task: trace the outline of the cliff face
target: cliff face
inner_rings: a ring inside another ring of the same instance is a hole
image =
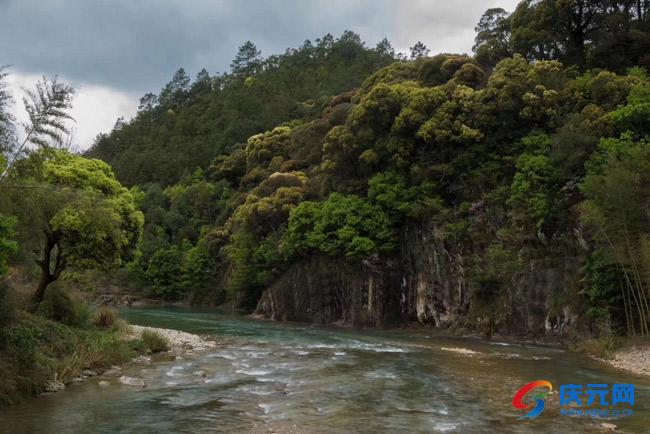
[[[282,278],[264,292],[258,304],[256,313],[271,319],[286,321],[299,321],[376,327],[415,324],[444,329],[461,329],[490,335],[497,332],[515,335],[538,336],[557,336],[585,332],[584,325],[577,321],[576,306],[569,300],[562,300],[563,287],[576,278],[582,260],[579,255],[560,260],[545,258],[530,262],[508,290],[506,297],[491,299],[479,296],[481,289],[475,283],[481,276],[468,276],[469,249],[444,241],[437,226],[422,227],[408,226],[403,231],[400,253],[390,260],[371,260],[353,266],[342,259],[319,257],[299,262],[286,272]]]

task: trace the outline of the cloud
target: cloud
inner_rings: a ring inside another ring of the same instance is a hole
[[[122,116],[126,119],[130,119],[137,112],[138,99],[137,95],[102,86],[91,84],[75,84],[76,92],[73,102],[73,107],[70,113],[76,122],[67,122],[67,126],[72,130],[72,141],[73,147],[79,150],[87,149],[93,142],[98,133],[108,131],[112,128],[117,118]],[[24,95],[24,89],[33,89],[36,82],[42,77],[38,75],[11,71],[8,82],[14,101],[12,112],[16,118],[20,140],[24,140],[24,132],[22,126],[28,119],[22,99]],[[63,77],[59,78],[64,82],[69,82]]]
[[[395,46],[405,53],[415,41],[421,41],[431,50],[432,54],[443,52],[460,53],[471,53],[471,49],[475,35],[474,28],[485,10],[499,6],[512,13],[519,0],[497,0],[487,1],[465,0],[443,1],[419,0],[410,0],[396,3],[392,40]]]

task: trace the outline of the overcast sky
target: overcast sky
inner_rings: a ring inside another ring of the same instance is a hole
[[[18,119],[24,119],[21,87],[30,87],[41,75],[56,76],[78,88],[73,114],[76,119],[74,141],[79,148],[87,148],[98,133],[109,131],[119,115],[129,118],[135,113],[140,96],[147,92],[159,90],[182,65],[192,76],[204,67],[212,73],[226,71],[239,46],[247,40],[252,40],[265,55],[281,53],[288,47],[296,47],[307,39],[313,40],[327,33],[337,36],[347,29],[356,31],[370,47],[386,36],[398,51],[405,52],[419,39],[433,52],[471,52],[475,24],[486,9],[498,6],[512,12],[517,0],[277,0],[273,1],[237,0],[0,0],[0,65],[11,65],[11,84],[16,100],[14,108]]]

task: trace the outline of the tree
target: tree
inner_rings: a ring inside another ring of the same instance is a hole
[[[184,68],[179,68],[174,74],[170,82],[165,85],[160,94],[159,99],[160,104],[164,107],[177,109],[182,107],[186,101],[190,90],[190,78],[185,71]]]
[[[14,117],[9,110],[9,106],[13,103],[13,100],[6,81],[8,74],[5,66],[0,66],[0,155],[10,151],[15,142],[15,136]]]
[[[26,90],[26,96],[23,100],[30,121],[24,125],[25,131],[25,138],[15,151],[8,164],[0,177],[0,183],[5,179],[28,143],[34,144],[42,148],[62,146],[63,142],[63,136],[71,132],[64,123],[69,120],[74,120],[68,111],[72,108],[72,100],[75,91],[72,87],[58,81],[57,76],[50,80],[44,77],[41,81],[37,82],[35,90]],[[10,117],[6,122],[10,125],[12,121]]]
[[[375,49],[379,55],[388,57],[393,58],[395,57],[395,51],[393,47],[387,38],[383,38],[382,40],[378,42],[375,48]]]
[[[36,263],[42,271],[38,286],[33,296],[34,305],[38,305],[42,300],[49,285],[58,279],[68,266],[76,270],[93,269],[109,269],[122,266],[136,258],[143,225],[143,215],[136,208],[132,194],[118,182],[109,166],[101,161],[88,159],[60,150],[46,148],[29,154],[27,158],[20,160],[10,178],[11,184],[5,185],[0,204],[0,210],[3,214],[20,216],[17,228],[23,252],[37,252]]]
[[[511,56],[510,43],[510,22],[508,18],[508,14],[503,8],[492,8],[485,11],[475,29],[476,35],[473,50],[479,62],[489,65],[495,65],[502,59]]]
[[[17,247],[16,241],[13,241],[14,234],[14,229],[16,222],[15,218],[0,215],[0,277],[4,275],[7,271],[7,262],[9,254],[15,251]]]
[[[241,76],[247,76],[252,75],[259,71],[261,64],[261,53],[251,41],[247,41],[241,46],[240,46],[234,60],[230,63],[231,71],[234,75]]]
[[[15,218],[0,214],[0,277],[4,275],[7,270],[7,262],[9,255],[15,251],[17,247],[17,245],[13,238],[15,234],[14,230],[16,222]],[[3,169],[6,161],[1,153],[0,156],[0,169]]]
[[[602,242],[617,269],[622,273],[623,278],[620,286],[629,330],[636,331],[641,335],[650,335],[650,292],[647,277],[650,270],[650,221],[647,210],[650,205],[650,149],[647,142],[633,142],[628,135],[620,139],[602,140],[599,154],[604,154],[604,162],[597,153],[594,157],[600,159],[600,164],[591,164],[589,172],[582,185],[582,189],[587,199],[583,208],[583,221],[593,230],[595,238]]]
[[[648,36],[647,13],[648,2],[624,0],[617,1],[603,0],[526,0],[520,2],[513,14],[508,18],[512,32],[510,50],[519,53],[532,60],[540,60],[557,59],[566,64],[577,65],[582,68],[597,67],[606,67],[611,70],[622,71],[641,62],[650,48],[650,40]]]
[[[158,102],[158,96],[153,93],[147,93],[142,97],[141,97],[139,101],[138,112],[147,112],[153,110],[153,108],[157,106]]]
[[[200,95],[206,94],[212,91],[212,79],[207,71],[204,67],[196,76],[195,80],[191,87],[191,93],[193,97]]]
[[[318,252],[333,256],[345,256],[349,258],[362,259],[380,251],[385,251],[394,248],[394,234],[391,227],[390,219],[382,209],[355,195],[345,196],[338,193],[332,193],[325,202],[319,203],[307,201],[292,209],[289,217],[287,230],[280,246],[283,253],[288,257],[313,252]]]
[[[409,48],[410,52],[410,56],[411,60],[416,60],[421,58],[426,57],[429,55],[430,51],[421,41],[418,41],[415,45]]]

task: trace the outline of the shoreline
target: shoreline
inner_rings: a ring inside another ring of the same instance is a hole
[[[650,345],[640,346],[635,345],[629,348],[622,349],[615,351],[612,357],[608,359],[604,359],[591,356],[595,359],[605,363],[611,367],[642,376],[650,377]]]
[[[176,356],[180,356],[190,354],[196,351],[202,351],[216,347],[216,341],[207,338],[200,335],[195,334],[172,329],[144,326],[133,325],[129,324],[131,331],[127,336],[129,340],[139,339],[144,331],[148,331],[156,333],[166,339],[169,343],[170,349],[162,354],[171,354]]]
[[[148,352],[142,353],[124,363],[113,365],[101,370],[84,369],[67,383],[63,383],[55,379],[47,384],[45,394],[50,394],[63,391],[71,384],[77,383],[91,379],[95,379],[100,387],[105,387],[111,384],[110,380],[116,380],[122,384],[139,387],[146,388],[146,382],[140,376],[125,376],[123,370],[131,366],[146,365],[153,363],[152,355],[182,358],[216,347],[216,341],[207,338],[196,334],[170,329],[128,324],[128,331],[123,338],[127,341],[140,340],[143,332],[147,331],[155,333],[164,338],[169,344],[169,350],[155,353]]]

